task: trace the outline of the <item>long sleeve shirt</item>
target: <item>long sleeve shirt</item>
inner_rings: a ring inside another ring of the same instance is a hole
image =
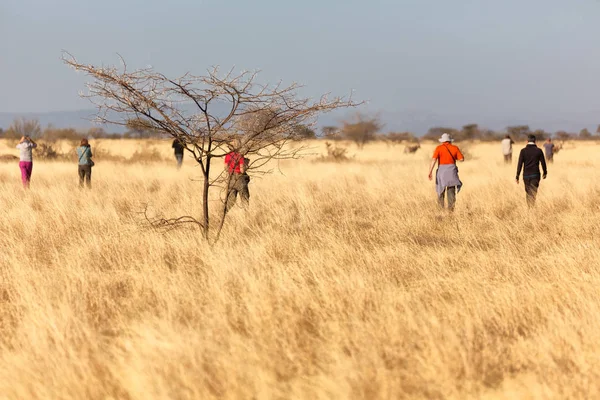
[[[518,180],[523,169],[523,179],[540,177],[539,163],[541,164],[544,176],[548,173],[543,151],[534,144],[529,144],[521,150],[519,157],[517,169],[516,178]]]
[[[174,154],[183,154],[184,152],[184,147],[181,142],[177,139],[175,139],[172,144],[172,148],[174,149]]]
[[[20,150],[20,161],[28,162],[32,162],[32,149],[37,147],[37,144],[33,143],[29,141],[24,141],[18,144],[17,144],[16,148]]]

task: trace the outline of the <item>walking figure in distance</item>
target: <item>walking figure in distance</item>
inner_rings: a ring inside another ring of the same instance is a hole
[[[180,139],[175,139],[172,144],[172,148],[174,149],[174,153],[177,163],[177,169],[180,169],[183,161],[184,150],[184,146],[183,145],[179,140]]]
[[[93,157],[91,149],[88,140],[84,138],[85,139],[81,139],[80,146],[76,150],[78,157],[78,164],[79,186],[82,187],[84,186],[84,179],[88,188],[91,189],[91,177],[92,169],[94,162],[90,159]]]
[[[512,145],[515,143],[510,136],[511,135],[506,135],[504,139],[502,140],[501,145],[505,164],[511,164],[512,162]]]
[[[28,136],[22,136],[19,143],[16,148],[20,150],[20,158],[19,167],[21,171],[21,176],[23,185],[25,189],[29,189],[32,170],[33,165],[32,158],[32,149],[36,148],[37,144]]]
[[[553,158],[555,147],[555,146],[552,142],[551,138],[548,138],[546,142],[543,145],[545,153],[546,162],[549,163],[553,163]]]
[[[437,146],[434,152],[429,170],[429,180],[432,180],[432,172],[437,162],[438,168],[436,172],[436,189],[438,197],[438,203],[440,208],[444,208],[444,201],[445,195],[447,192],[448,211],[454,211],[456,195],[460,190],[462,186],[458,173],[458,169],[456,165],[456,161],[464,161],[464,157],[459,148],[451,143],[453,140],[448,133],[444,133],[438,141],[442,143]]]
[[[543,153],[541,149],[536,146],[536,137],[533,135],[529,135],[527,145],[521,151],[519,157],[516,176],[516,182],[518,185],[521,172],[523,169],[523,179],[525,188],[528,207],[531,208],[535,205],[536,197],[540,182],[540,177],[546,180],[547,174],[547,168]],[[542,166],[543,175],[540,176],[539,164]]]
[[[244,157],[244,155],[241,149],[241,143],[239,140],[235,140],[230,152],[225,157],[225,166],[227,174],[227,186],[226,211],[229,211],[235,204],[239,192],[244,207],[248,205],[250,196],[248,186],[250,179],[246,172],[248,165],[248,159]]]

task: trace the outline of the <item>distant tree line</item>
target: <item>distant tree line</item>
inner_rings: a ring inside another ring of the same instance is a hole
[[[525,140],[529,134],[535,134],[539,141],[550,137],[556,140],[600,140],[600,124],[594,133],[585,128],[578,133],[562,131],[548,132],[541,129],[532,130],[528,125],[507,126],[503,131],[496,131],[480,127],[474,123],[468,124],[459,129],[451,127],[431,127],[423,137],[410,132],[383,132],[384,125],[378,116],[370,116],[358,113],[346,121],[342,121],[340,126],[322,126],[320,136],[311,127],[304,125],[298,125],[293,128],[297,131],[294,136],[303,139],[316,139],[323,138],[331,140],[348,140],[354,142],[360,149],[369,142],[382,141],[389,143],[395,143],[418,142],[422,140],[436,140],[444,133],[449,133],[455,140],[462,141],[474,140],[479,141],[497,141],[509,134],[514,140],[521,141]],[[7,129],[0,128],[0,138],[6,138],[17,139],[23,136],[29,136],[35,139],[42,139],[50,142],[62,139],[73,140],[78,140],[82,138],[116,138],[155,139],[164,138],[164,134],[138,120],[129,120],[126,125],[127,130],[123,133],[107,132],[103,127],[92,127],[86,130],[79,130],[72,128],[57,128],[51,125],[42,128],[38,120],[17,117]]]
[[[28,136],[34,139],[41,139],[52,142],[58,140],[79,140],[83,138],[96,138],[155,139],[165,138],[164,133],[149,126],[142,121],[134,119],[127,121],[126,126],[127,130],[123,133],[108,132],[103,127],[92,127],[85,130],[70,128],[57,128],[51,125],[42,128],[38,119],[16,118],[6,130],[0,127],[0,138],[14,139],[18,139],[24,136]],[[293,127],[295,132],[293,136],[305,139],[313,139],[317,137],[315,131],[308,126],[300,124]]]
[[[444,133],[448,133],[457,141],[498,141],[509,134],[513,140],[520,141],[526,140],[529,134],[535,134],[538,140],[543,140],[550,138],[557,140],[600,140],[600,124],[593,135],[588,129],[583,129],[578,133],[559,131],[551,133],[540,129],[533,130],[527,125],[508,126],[502,131],[496,131],[480,127],[474,123],[468,124],[459,129],[450,127],[431,127],[424,136],[419,136],[409,132],[383,132],[383,125],[378,117],[368,116],[361,114],[356,114],[353,118],[342,122],[340,126],[326,126],[321,129],[321,136],[334,140],[351,140],[360,148],[370,141],[403,142],[417,142],[423,140],[437,140]]]
[[[126,132],[122,133],[107,132],[103,127],[93,127],[84,130],[71,128],[58,128],[51,125],[42,128],[38,119],[16,118],[6,130],[0,128],[0,138],[17,139],[23,136],[29,136],[34,139],[41,139],[52,142],[58,140],[79,140],[85,138],[161,138],[161,132],[149,129],[145,129],[135,121],[128,121]]]

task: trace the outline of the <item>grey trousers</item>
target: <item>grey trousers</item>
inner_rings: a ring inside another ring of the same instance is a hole
[[[456,187],[454,186],[450,186],[446,188],[445,192],[442,192],[438,197],[438,204],[440,208],[444,208],[444,204],[445,194],[447,191],[448,205],[448,210],[453,211],[455,206],[456,198]]]

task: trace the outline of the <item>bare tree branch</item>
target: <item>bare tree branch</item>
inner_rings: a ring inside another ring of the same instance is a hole
[[[281,81],[273,86],[257,83],[258,71],[243,71],[237,75],[232,69],[221,75],[217,67],[208,70],[206,75],[198,76],[188,73],[176,78],[168,77],[149,68],[130,71],[123,57],[119,56],[122,68],[110,66],[97,66],[81,63],[68,52],[63,52],[63,60],[66,65],[91,77],[92,81],[87,83],[87,93],[82,93],[83,97],[90,99],[98,109],[96,121],[121,125],[137,124],[145,129],[161,132],[180,142],[186,151],[192,154],[202,171],[202,219],[186,216],[167,219],[147,220],[154,226],[179,226],[183,224],[194,224],[202,228],[203,236],[210,242],[211,210],[209,206],[209,193],[211,188],[218,187],[225,188],[225,200],[229,194],[231,175],[218,168],[218,172],[214,172],[212,166],[214,159],[220,160],[231,151],[252,159],[247,167],[247,173],[259,175],[270,172],[269,163],[274,160],[294,159],[300,157],[304,148],[289,146],[289,142],[301,139],[298,127],[302,125],[312,126],[319,114],[346,107],[353,107],[359,105],[350,98],[323,96],[316,100],[300,97],[297,92],[301,86],[296,83],[285,86]],[[217,214],[217,224],[213,237],[218,238],[223,227],[227,211],[225,205]]]
[[[148,211],[148,204],[146,204],[142,212],[141,212],[145,219],[151,227],[159,229],[165,229],[169,231],[183,225],[189,224],[193,224],[203,229],[202,223],[191,216],[184,216],[173,218],[166,219],[164,218],[154,218],[149,216]]]

